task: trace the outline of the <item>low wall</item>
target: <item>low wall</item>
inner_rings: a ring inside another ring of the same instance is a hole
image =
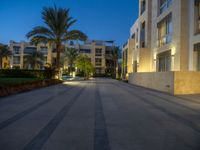
[[[185,94],[200,94],[200,72],[174,72],[174,94],[178,95]]]
[[[184,72],[180,71],[182,72],[162,72],[142,73],[135,73],[129,74],[129,83],[132,84],[145,87],[148,88],[157,90],[168,93],[177,95],[186,94],[199,94],[200,92],[200,72]]]

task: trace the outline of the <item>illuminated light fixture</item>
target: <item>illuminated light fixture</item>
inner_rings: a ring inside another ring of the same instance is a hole
[[[176,52],[176,48],[174,47],[172,47],[171,52],[171,56],[175,56]]]

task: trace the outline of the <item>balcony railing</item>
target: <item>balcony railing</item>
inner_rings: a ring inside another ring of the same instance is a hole
[[[96,53],[95,56],[102,56],[102,53]]]
[[[158,47],[160,47],[166,44],[169,44],[172,40],[172,35],[170,34],[166,34],[168,35],[163,36],[158,39]]]
[[[165,0],[167,1],[163,3],[160,7],[160,14],[161,14],[172,4],[172,0]]]

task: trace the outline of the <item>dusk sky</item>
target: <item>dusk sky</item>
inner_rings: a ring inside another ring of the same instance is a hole
[[[39,25],[43,25],[43,22],[41,18],[41,11],[44,6],[53,6],[55,2],[55,4],[62,7],[70,8],[70,13],[72,17],[78,20],[78,21],[73,28],[78,29],[82,31],[88,35],[89,39],[102,40],[116,40],[116,44],[121,46],[124,42],[125,43],[129,35],[130,28],[136,19],[138,15],[138,0],[0,0],[0,16],[1,20],[0,27],[0,43],[4,43],[8,44],[10,40],[15,40],[13,41],[19,42],[23,40],[27,41],[26,36],[25,38],[26,33],[30,31],[33,27]]]

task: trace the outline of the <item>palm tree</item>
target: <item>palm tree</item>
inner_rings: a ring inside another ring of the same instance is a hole
[[[65,52],[65,56],[66,56],[69,67],[69,70],[70,74],[73,68],[74,63],[75,64],[76,59],[78,55],[78,51],[74,48],[67,48]]]
[[[38,26],[32,29],[26,36],[30,39],[32,43],[37,44],[41,42],[46,43],[48,43],[54,45],[56,48],[57,55],[56,62],[56,66],[58,70],[60,67],[60,56],[62,43],[65,41],[72,40],[80,40],[85,41],[87,38],[87,36],[82,32],[78,30],[70,30],[70,27],[78,20],[74,20],[69,14],[69,9],[63,8],[57,8],[55,4],[54,7],[47,7],[43,8],[42,14],[42,18],[46,26]]]
[[[44,57],[43,53],[39,52],[40,51],[36,51],[30,54],[25,56],[24,58],[24,62],[28,67],[30,65],[32,69],[40,69],[43,64]]]
[[[4,58],[8,57],[12,55],[11,51],[10,51],[8,46],[6,45],[0,44],[0,68],[2,68],[3,58]]]
[[[110,53],[109,57],[113,62],[113,66],[114,70],[113,74],[116,75],[116,69],[118,64],[118,60],[120,51],[120,47],[116,46],[113,46],[113,50],[111,54]]]

